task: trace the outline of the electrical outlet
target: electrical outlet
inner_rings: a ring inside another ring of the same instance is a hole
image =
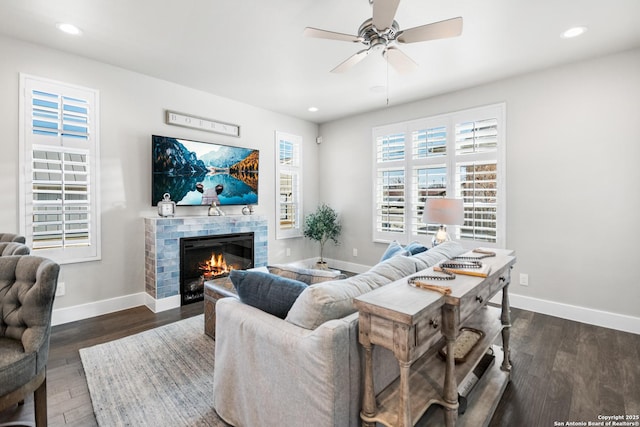
[[[528,274],[522,273],[520,273],[519,283],[523,286],[528,286],[529,284],[529,279]]]
[[[58,282],[56,290],[55,296],[64,296],[66,292],[66,287],[64,282]]]
[[[287,257],[291,256],[291,249],[287,247],[285,251]]]
[[[353,257],[357,257],[358,255],[358,250],[357,248],[353,248],[352,254],[353,252]]]

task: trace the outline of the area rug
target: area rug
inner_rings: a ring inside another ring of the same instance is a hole
[[[204,335],[203,314],[138,334],[80,350],[80,354],[97,422],[101,426],[210,426],[217,427],[227,426],[217,415],[212,407],[214,356],[214,340]]]

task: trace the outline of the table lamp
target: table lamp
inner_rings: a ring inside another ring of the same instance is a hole
[[[464,208],[462,199],[446,198],[426,198],[422,221],[428,224],[440,224],[439,228],[432,240],[433,247],[441,243],[451,240],[446,230],[446,225],[464,225]]]

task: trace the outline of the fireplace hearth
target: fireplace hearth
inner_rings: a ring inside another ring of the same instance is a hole
[[[181,306],[204,300],[204,281],[225,281],[231,270],[242,270],[254,267],[254,232],[180,238],[180,284]]]

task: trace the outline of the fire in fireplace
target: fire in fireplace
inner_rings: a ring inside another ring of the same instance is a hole
[[[199,268],[202,273],[205,280],[209,280],[218,277],[224,276],[230,273],[231,270],[233,270],[233,266],[228,266],[224,257],[224,254],[220,253],[213,253],[210,259],[199,265]]]
[[[183,305],[204,300],[204,281],[225,281],[232,270],[253,268],[254,259],[254,233],[242,233],[183,238],[180,239],[180,281],[181,303]]]

